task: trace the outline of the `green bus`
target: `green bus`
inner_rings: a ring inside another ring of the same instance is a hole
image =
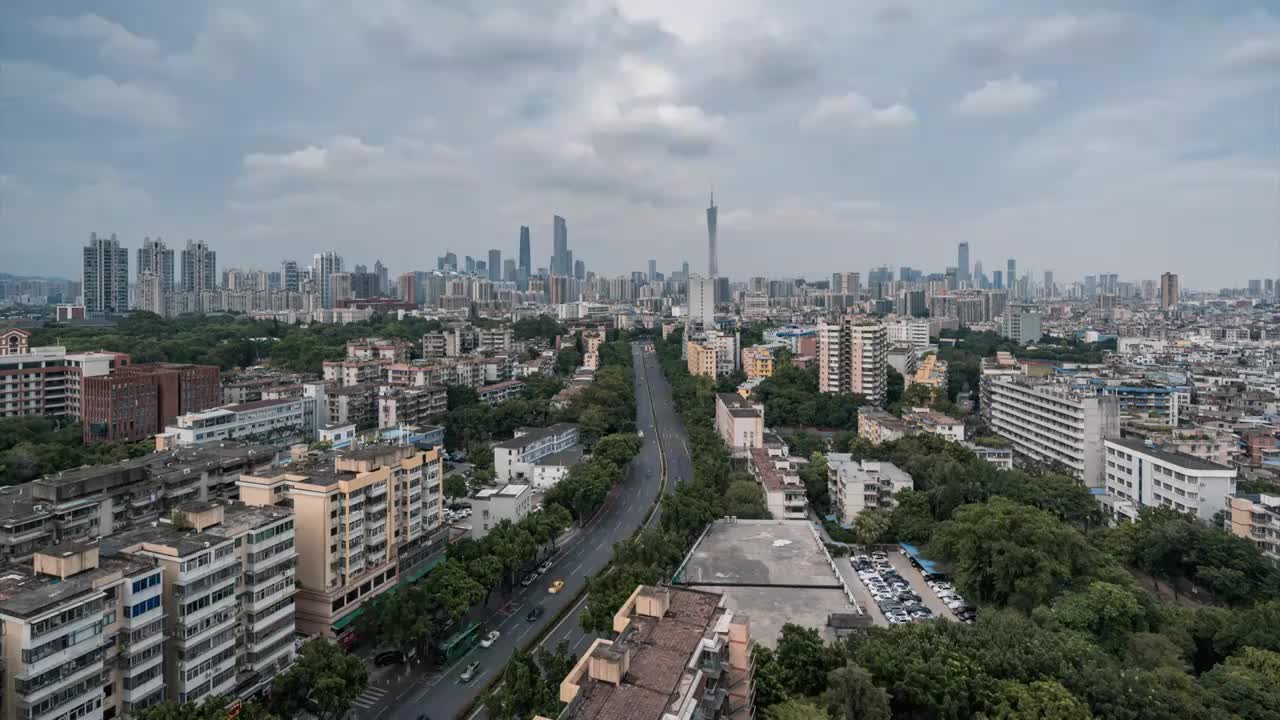
[[[471,621],[461,629],[441,641],[437,646],[438,655],[446,662],[451,661],[465,654],[479,642],[479,632],[481,625],[479,621]]]

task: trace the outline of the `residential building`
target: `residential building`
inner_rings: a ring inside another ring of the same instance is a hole
[[[737,333],[712,331],[694,334],[686,342],[687,365],[690,373],[717,376],[732,373],[738,368],[739,352],[739,337]]]
[[[181,254],[181,272],[183,293],[193,305],[192,309],[196,312],[205,312],[212,309],[207,306],[207,296],[218,288],[218,277],[216,267],[216,253],[203,241],[197,242],[189,239]]]
[[[1180,299],[1180,288],[1178,275],[1170,272],[1165,272],[1160,276],[1159,304],[1161,309],[1167,311],[1176,309]]]
[[[965,438],[964,423],[943,413],[927,408],[915,408],[903,412],[902,419],[908,426],[930,434],[934,434],[954,442],[963,442]]]
[[[225,405],[214,409],[179,415],[174,424],[168,426],[156,436],[158,450],[236,439],[250,439],[267,442],[289,439],[306,442],[314,439],[317,426],[316,399],[300,397],[274,400],[261,400],[238,404]]]
[[[406,341],[395,339],[373,338],[365,338],[357,340],[348,341],[346,345],[346,358],[353,360],[384,360],[394,362],[408,362],[410,355],[411,344]]]
[[[858,408],[858,431],[859,437],[875,445],[885,442],[898,440],[912,433],[912,429],[900,418],[882,409],[871,406],[863,406]]]
[[[481,403],[491,406],[499,404],[515,398],[524,396],[527,388],[525,382],[518,380],[508,380],[501,382],[482,386],[476,390]]]
[[[1258,494],[1237,494],[1229,499],[1229,530],[1235,535],[1255,543],[1266,557],[1273,562],[1280,562],[1280,494]]]
[[[715,427],[724,442],[735,456],[745,456],[750,450],[763,447],[764,433],[763,405],[751,402],[736,393],[718,393],[716,397],[716,406]]]
[[[112,374],[84,378],[81,384],[81,416],[83,427],[83,442],[88,445],[100,442],[136,442],[151,438],[181,415],[214,407],[221,402],[220,369],[215,366],[193,365],[173,363],[148,363],[120,367]]]
[[[692,375],[715,377],[717,368],[715,347],[709,343],[691,340],[685,342],[687,371]]]
[[[868,403],[879,405],[884,403],[887,379],[888,334],[886,326],[879,321],[846,314],[836,323],[820,322],[818,328],[819,391],[831,393],[852,393],[862,395]]]
[[[715,329],[714,315],[716,302],[715,293],[715,278],[695,274],[689,277],[687,285],[688,301],[688,314],[686,320],[686,338],[696,331],[709,331]]]
[[[30,332],[20,328],[9,328],[0,333],[0,357],[19,355],[26,355],[30,353]]]
[[[334,251],[327,251],[313,255],[312,278],[316,282],[320,297],[321,307],[327,309],[336,307],[331,278],[333,274],[343,272],[343,258]]]
[[[350,386],[368,383],[377,383],[383,379],[385,368],[389,367],[391,363],[384,359],[351,359],[339,361],[324,361],[322,365],[323,377],[326,382],[335,383],[341,386]]]
[[[577,445],[579,440],[579,429],[576,424],[560,423],[544,428],[520,428],[516,430],[512,439],[493,444],[495,478],[500,483],[522,482],[532,476],[534,465],[542,458],[565,451]]]
[[[378,422],[378,408],[377,399],[380,387],[370,382],[356,385],[326,388],[325,398],[327,410],[325,416],[328,424],[346,425],[351,424],[361,429],[376,427]]]
[[[484,537],[503,520],[518,524],[532,510],[533,500],[532,486],[527,484],[503,484],[496,487],[482,488],[468,499],[473,510],[471,538],[478,540]]]
[[[0,628],[3,632],[4,673],[0,680],[0,718],[11,720],[46,718],[95,718],[133,716],[165,699],[163,660],[164,639],[159,581],[162,571],[151,565],[131,558],[101,558],[97,545],[69,544],[36,552],[29,567],[8,567],[0,581]]]
[[[425,425],[431,419],[444,414],[448,410],[447,389],[442,386],[429,386],[400,388],[384,386],[377,389],[378,428],[390,428],[405,425]]]
[[[28,348],[25,343],[17,344],[18,332],[12,330],[0,337],[0,342],[10,343],[10,350],[25,349],[23,354],[0,353],[0,417],[35,415],[80,417],[83,378],[108,374],[128,364],[130,358],[123,353],[103,352],[68,354],[59,346]]]
[[[1006,447],[993,447],[966,442],[965,446],[979,458],[1003,471],[1013,469],[1013,451]]]
[[[1139,440],[1123,439],[1106,439],[1105,487],[1106,493],[1102,501],[1113,520],[1130,522],[1135,520],[1143,507],[1165,507],[1194,515],[1204,523],[1211,523],[1217,513],[1229,510],[1230,497],[1235,493],[1237,471],[1233,468],[1216,464],[1193,456],[1156,449]]]
[[[748,618],[729,609],[731,595],[675,587],[639,585],[614,616],[612,629],[616,639],[595,639],[560,684],[559,702],[567,704],[558,720],[748,720],[753,717],[752,635]]]
[[[160,237],[154,239],[144,238],[142,247],[137,250],[137,272],[140,276],[144,273],[152,273],[158,277],[159,288],[164,294],[171,295],[175,287],[175,274],[174,253]]]
[[[394,586],[398,576],[399,547],[413,545],[442,522],[440,450],[421,450],[409,445],[372,445],[301,461],[282,468],[283,472],[256,475],[242,474],[237,484],[243,503],[256,506],[293,505],[297,543],[297,627],[301,632],[335,637],[346,632],[365,603]]]
[[[115,235],[100,237],[91,232],[89,244],[83,249],[82,282],[85,312],[107,314],[124,313],[129,310],[129,261],[127,249],[121,247]]]
[[[747,451],[747,469],[761,486],[769,513],[773,519],[805,519],[808,515],[808,506],[805,486],[792,459],[788,454],[786,446],[771,445],[767,447],[755,447]]]
[[[894,345],[903,345],[918,348],[927,347],[930,343],[930,322],[927,318],[903,317],[886,322],[886,326],[889,342]]]
[[[990,423],[989,410],[991,403],[990,384],[1006,377],[1015,377],[1023,375],[1023,369],[1011,353],[1004,351],[998,351],[994,357],[986,357],[981,360],[980,367],[981,374],[979,384],[979,407],[985,419]]]
[[[1034,304],[1026,304],[1010,303],[1005,307],[1001,323],[1001,334],[1021,345],[1038,342],[1042,336],[1040,308]]]
[[[779,344],[775,346],[765,345],[754,346],[742,350],[742,367],[748,380],[762,378],[771,377],[775,370],[775,355],[783,346]]]
[[[939,359],[935,353],[930,353],[923,358],[918,365],[913,375],[906,377],[906,385],[913,385],[917,384],[924,385],[933,389],[935,398],[946,398],[948,391],[948,362]]]
[[[848,453],[829,453],[828,457],[828,483],[833,509],[843,525],[854,524],[858,515],[865,510],[892,508],[896,503],[895,497],[898,492],[914,488],[911,476],[891,463],[865,460],[855,460]]]
[[[990,404],[984,407],[990,429],[1010,442],[1015,454],[1036,462],[1059,465],[1092,488],[1104,488],[1104,440],[1119,437],[1119,407],[1116,398],[1078,391],[1061,382],[1017,376],[999,376],[989,386]]]

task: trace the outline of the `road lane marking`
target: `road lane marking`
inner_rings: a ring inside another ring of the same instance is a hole
[[[571,570],[569,574],[576,575],[581,568],[584,563],[580,562]]]
[[[584,593],[580,599],[570,609],[552,629],[547,635],[548,639],[553,636],[559,629],[562,624],[576,613],[579,607],[586,602],[588,598],[588,594]],[[546,641],[544,639],[544,646]]]

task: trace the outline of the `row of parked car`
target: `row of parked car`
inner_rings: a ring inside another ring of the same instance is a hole
[[[469,518],[473,512],[469,506],[462,506],[455,509],[451,508],[445,508],[444,513],[446,523],[452,523]]]
[[[528,587],[537,581],[538,577],[546,573],[552,567],[553,563],[553,559],[548,559],[524,577],[521,582],[521,586]]]
[[[849,561],[861,580],[870,592],[885,618],[892,624],[904,624],[934,618],[933,612],[923,604],[921,597],[911,589],[910,585],[893,567],[885,553],[881,551],[874,551],[870,555],[862,554],[852,556]]]
[[[965,601],[950,582],[942,580],[926,580],[929,586],[943,603],[950,609],[961,622],[972,623],[976,620],[976,609]]]

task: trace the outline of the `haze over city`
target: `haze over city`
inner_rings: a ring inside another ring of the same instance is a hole
[[[551,255],[552,214],[567,217],[571,244],[594,271],[612,274],[642,268],[651,256],[665,272],[686,260],[703,272],[706,198],[714,185],[720,206],[720,274],[823,277],[832,270],[905,265],[940,271],[963,240],[989,268],[1015,256],[1024,268],[1070,280],[1098,271],[1151,280],[1164,270],[1180,272],[1185,287],[1243,286],[1247,275],[1275,276],[1280,219],[1275,91],[1280,81],[1280,20],[1262,5],[1119,3],[874,3],[650,2],[645,1],[460,4],[368,3],[219,4],[218,8],[145,4],[7,2],[0,13],[0,239],[9,271],[75,277],[88,233],[116,233],[129,248],[158,235],[177,247],[191,237],[217,248],[224,266],[269,267],[328,248],[369,251],[397,272],[428,268],[447,250],[479,257],[490,247],[514,253],[520,225],[531,226],[535,266]]]

